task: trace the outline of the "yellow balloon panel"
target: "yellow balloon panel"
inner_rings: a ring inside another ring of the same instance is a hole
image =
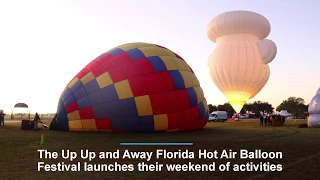
[[[174,59],[174,63],[177,65],[177,69],[181,71],[184,71],[191,72],[190,68],[186,62],[181,60],[182,59],[176,58],[172,58]]]
[[[175,63],[174,58],[175,57],[165,56],[159,56],[162,60],[165,65],[167,70],[178,70],[177,64]]]
[[[167,114],[160,114],[158,115],[154,115],[154,129],[158,131],[167,130],[168,128],[168,118]]]
[[[67,114],[69,121],[76,120],[80,120],[81,119],[80,116],[78,109],[77,111],[74,111]]]
[[[98,84],[100,88],[103,88],[112,84],[113,84],[113,82],[108,72],[106,72],[102,74],[96,78]]]
[[[72,131],[83,131],[82,122],[81,120],[72,120],[70,121],[69,119],[68,123],[69,125],[69,129]]]
[[[82,119],[81,121],[82,127],[84,131],[97,131],[97,129],[95,119]]]
[[[163,48],[153,47],[141,47],[143,48],[139,48],[145,56],[145,57],[158,56],[167,56],[176,57],[176,55],[172,52],[169,50]]]
[[[194,87],[195,93],[196,91],[197,98],[197,102],[198,104],[204,100],[205,99],[203,91],[200,87]]]
[[[89,82],[95,78],[92,72],[87,73],[84,77],[83,77],[79,80],[81,81],[83,85],[85,85]]]
[[[185,88],[187,88],[194,87],[193,80],[192,82],[192,77],[193,73],[186,71],[180,71],[180,73],[184,81]]]
[[[142,96],[134,97],[137,108],[137,109],[139,116],[144,116],[153,115],[153,112],[151,103],[149,95],[146,95]]]
[[[157,45],[153,44],[142,43],[136,44],[138,43],[130,43],[117,47],[120,48],[123,50],[126,51],[136,48],[149,47],[157,47]]]
[[[118,95],[119,99],[124,99],[133,97],[133,94],[130,86],[128,80],[124,80],[119,82],[118,82],[114,84],[116,91]]]
[[[67,87],[70,88],[72,88],[74,84],[76,84],[79,80],[79,78],[75,77],[77,78],[75,78],[69,83]]]

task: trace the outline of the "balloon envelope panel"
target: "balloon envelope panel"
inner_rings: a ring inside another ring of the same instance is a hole
[[[320,114],[320,94],[318,94],[314,96],[311,101],[309,105],[308,110],[309,114]]]
[[[320,114],[312,114],[314,115],[310,115],[308,118],[308,126],[311,127],[319,127],[320,129]]]
[[[208,118],[208,106],[199,82],[189,65],[178,55],[166,48],[154,44],[140,43],[131,43],[119,46],[101,55],[84,67],[69,83],[61,95],[59,100],[56,117],[52,121],[50,128],[56,130],[83,131],[117,131],[126,132],[181,131],[188,131],[200,129],[206,125]]]
[[[252,34],[256,36],[260,39],[266,38],[269,34],[271,30],[271,26],[269,21],[263,16],[257,13],[249,11],[231,11],[220,14],[212,19],[207,26],[207,35],[210,40],[214,42],[220,37],[231,34],[235,34],[242,33]]]
[[[311,127],[320,127],[320,91],[320,87],[316,94],[312,99],[309,105],[308,110],[309,114],[308,121],[308,126]]]
[[[230,103],[236,112],[239,113],[246,101],[252,98],[257,94],[258,94],[268,81],[270,73],[269,65],[262,63],[260,53],[257,47],[253,44],[249,42],[243,42],[227,42],[220,44],[218,44],[212,55],[209,58],[208,67],[209,65],[209,71],[212,79],[215,84],[219,89],[227,98]]]

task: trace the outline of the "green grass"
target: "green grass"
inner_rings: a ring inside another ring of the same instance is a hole
[[[90,163],[99,163],[101,164],[118,162],[124,164],[136,164],[142,161],[148,163],[179,163],[181,164],[189,162],[203,164],[210,164],[215,161],[217,165],[230,161],[231,163],[264,162],[269,162],[275,164],[282,164],[284,167],[283,171],[265,174],[259,179],[320,179],[319,167],[320,157],[319,153],[320,147],[320,128],[296,128],[296,124],[301,123],[306,123],[306,121],[288,121],[285,127],[260,127],[258,121],[253,120],[243,121],[239,122],[231,123],[217,123],[211,122],[202,130],[193,132],[171,133],[125,133],[81,132],[63,132],[46,130],[32,131],[20,130],[20,123],[13,122],[7,123],[5,127],[0,127],[0,179],[110,179],[218,179],[245,179],[264,173],[262,172],[220,172],[217,168],[215,172],[168,172],[164,170],[160,172],[116,172],[51,172],[37,171],[37,161],[43,161],[47,163],[70,162],[61,158],[53,159],[40,160],[39,157],[38,149],[46,149],[50,151],[56,151],[60,154],[62,149],[68,149],[79,153],[80,149],[87,149],[97,153],[101,151],[114,151],[118,149],[122,152],[125,148],[134,151],[154,151],[157,149],[165,149],[172,151],[180,149],[183,150],[187,149],[198,153],[198,149],[205,149],[209,151],[217,150],[220,152],[225,149],[236,151],[240,149],[245,149],[249,150],[260,149],[264,151],[279,151],[283,152],[283,159],[279,160],[246,160],[236,159],[202,160],[196,159],[186,160],[176,159],[166,160],[153,158],[151,161],[126,159],[116,160],[109,159],[95,160]],[[184,147],[121,147],[119,142],[193,142],[194,146]],[[40,140],[41,134],[44,134],[45,140],[45,144],[40,146]],[[314,157],[307,159],[306,158],[315,154]]]

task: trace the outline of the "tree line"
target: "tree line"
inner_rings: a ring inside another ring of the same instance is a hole
[[[281,104],[275,108],[270,104],[268,102],[256,101],[255,101],[251,103],[246,103],[243,107],[240,113],[243,114],[250,112],[253,116],[258,117],[260,116],[260,112],[269,113],[273,113],[275,109],[277,111],[286,110],[294,116],[294,118],[301,118],[305,119],[308,114],[308,108],[309,104],[306,105],[304,99],[299,97],[290,97],[286,100],[283,100]],[[211,104],[208,105],[210,113],[214,111],[227,111],[229,115],[230,116],[231,116],[235,113],[236,113],[230,104],[231,103],[225,103],[216,106]]]

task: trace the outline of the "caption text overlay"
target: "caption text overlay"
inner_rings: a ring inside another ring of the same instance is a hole
[[[40,160],[37,165],[37,171],[89,171],[87,172],[99,171],[120,172],[127,171],[170,171],[174,172],[183,171],[195,171],[199,172],[204,171],[217,171],[226,172],[231,171],[235,172],[254,171],[264,172],[273,171],[282,171],[283,168],[281,164],[274,164],[269,161],[276,159],[282,159],[283,157],[282,152],[267,152],[260,150],[249,151],[241,148],[239,151],[227,150],[218,151],[218,150],[211,151],[204,149],[199,149],[197,153],[189,150],[185,150],[169,151],[165,149],[158,149],[154,151],[142,151],[120,150],[100,152],[96,152],[85,149],[77,152],[69,150],[61,150],[61,152],[50,151],[43,149],[38,150]],[[245,163],[232,163],[232,159],[245,160]],[[204,164],[191,162],[194,160],[206,160]],[[47,159],[57,160],[57,163],[45,163]],[[216,160],[226,160],[222,163],[217,163]],[[127,163],[132,160],[136,160],[136,163]],[[93,162],[100,159],[99,163]],[[175,160],[174,162],[170,162],[170,160]],[[175,162],[180,159],[179,163]],[[110,160],[114,160],[114,162],[110,162]],[[159,162],[161,159],[163,163]],[[210,163],[207,163],[209,159]],[[181,164],[180,161],[184,161]]]

